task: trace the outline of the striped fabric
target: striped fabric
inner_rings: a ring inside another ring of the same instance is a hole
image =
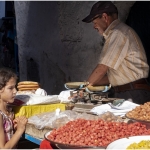
[[[99,63],[99,64],[103,64],[109,67],[107,74],[108,76],[109,82],[110,82],[112,86],[116,86],[125,84],[142,78],[146,78],[148,77],[149,67],[147,63],[147,59],[146,56],[145,51],[141,42],[141,41],[138,36],[132,28],[121,22],[118,19],[114,21],[111,24],[103,34],[103,35],[105,39],[105,43],[100,56]]]

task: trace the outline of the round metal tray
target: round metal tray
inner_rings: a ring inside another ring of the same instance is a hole
[[[55,145],[57,148],[62,149],[84,149],[82,148],[91,149],[100,149],[104,150],[107,148],[105,147],[101,147],[91,146],[87,146],[73,145],[60,143],[53,141],[51,141],[48,137],[48,135],[51,134],[49,133],[53,131],[48,131],[50,132],[47,132],[44,136],[46,140],[50,142],[50,144]]]
[[[64,85],[66,89],[77,89],[82,88],[85,84],[85,82],[67,82],[69,83],[65,83]]]
[[[111,85],[105,86],[93,86],[89,85],[86,87],[86,91],[90,93],[93,92],[100,92],[98,91],[107,92],[111,87]]]

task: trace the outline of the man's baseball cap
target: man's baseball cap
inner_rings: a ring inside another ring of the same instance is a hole
[[[90,14],[85,18],[81,21],[88,23],[89,23],[95,19],[95,17],[103,13],[118,13],[117,7],[110,1],[100,1],[96,3],[95,3],[92,7]]]

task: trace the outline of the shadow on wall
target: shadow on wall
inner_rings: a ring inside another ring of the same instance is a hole
[[[37,63],[32,59],[34,58],[29,58],[31,59],[27,60],[27,80],[32,81],[40,82],[39,71],[39,69],[37,68],[39,68]]]

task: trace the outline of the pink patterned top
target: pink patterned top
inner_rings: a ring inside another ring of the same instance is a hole
[[[11,138],[12,137],[14,132],[13,128],[13,124],[12,119],[5,114],[0,110],[0,113],[3,117],[3,124],[5,135],[6,142],[8,142]]]

